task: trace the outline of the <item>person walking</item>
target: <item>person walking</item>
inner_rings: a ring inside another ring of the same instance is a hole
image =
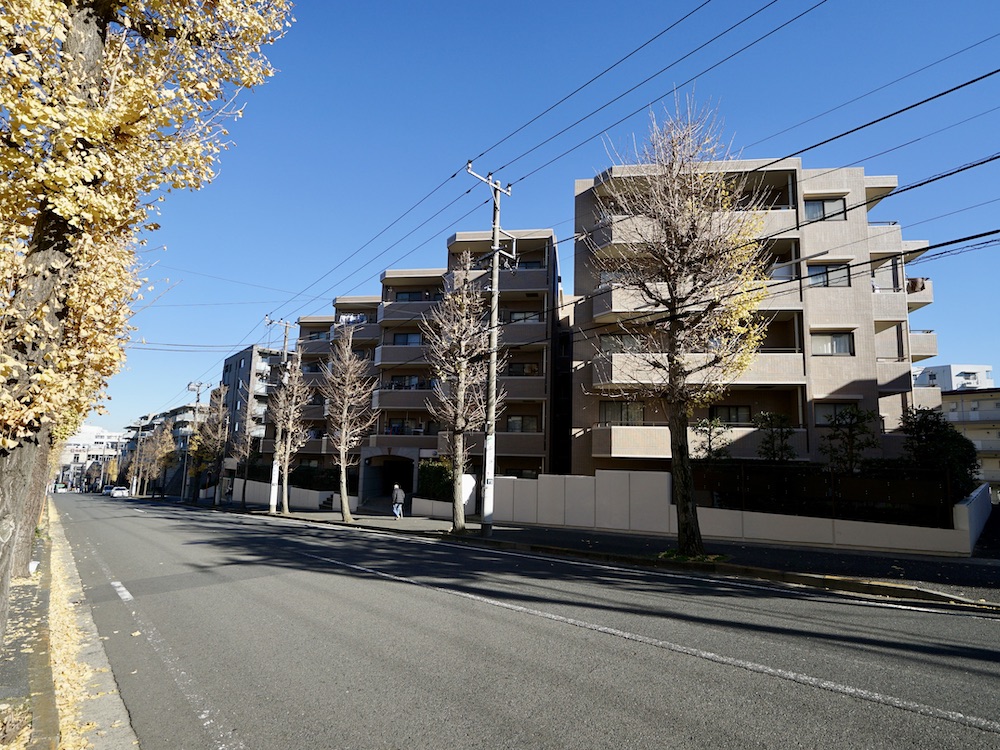
[[[395,519],[398,520],[402,517],[403,505],[405,498],[405,494],[398,484],[395,484],[392,493],[392,509]]]

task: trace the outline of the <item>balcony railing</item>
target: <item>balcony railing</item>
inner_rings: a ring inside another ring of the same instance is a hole
[[[946,419],[955,422],[995,422],[1000,421],[1000,409],[984,409],[982,410],[966,410],[948,411],[944,412]]]

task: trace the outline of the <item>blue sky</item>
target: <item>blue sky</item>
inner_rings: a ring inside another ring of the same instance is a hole
[[[489,229],[488,189],[463,171],[469,158],[480,175],[492,171],[514,191],[503,203],[502,224],[507,229],[553,227],[559,239],[564,289],[571,293],[573,182],[608,167],[607,145],[622,146],[647,129],[649,112],[672,106],[674,87],[718,108],[733,146],[749,158],[784,156],[1000,68],[1000,5],[994,0],[828,0],[783,28],[774,30],[817,4],[814,0],[715,0],[633,0],[615,4],[557,0],[493,4],[445,1],[357,3],[300,0],[293,29],[271,52],[278,76],[246,97],[245,117],[230,127],[232,142],[215,183],[197,193],[171,193],[141,259],[153,289],[140,304],[125,369],[110,382],[106,414],[87,421],[115,431],[142,415],[191,401],[188,381],[218,382],[224,356],[252,343],[280,343],[280,328],[264,326],[264,316],[295,321],[301,315],[329,314],[336,295],[376,294],[382,269],[442,266],[447,237],[456,231]],[[870,174],[896,174],[902,187],[1000,152],[1000,79],[1000,74],[801,156],[807,169],[860,165]],[[1000,280],[1000,246],[925,261],[908,273],[933,278],[935,303],[911,315],[911,327],[937,331],[940,356],[923,364],[1000,363],[995,291]],[[1000,228],[1000,160],[883,201],[869,213],[870,221],[899,221],[905,238],[942,242]],[[529,121],[692,11],[692,15],[526,128]],[[680,59],[761,8],[760,13],[677,63]]]

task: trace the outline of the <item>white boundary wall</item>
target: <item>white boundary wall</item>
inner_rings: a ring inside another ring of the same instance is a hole
[[[321,503],[332,495],[334,511],[339,511],[340,505],[340,494],[328,490],[320,491],[289,487],[289,508],[293,510],[318,510]],[[268,507],[269,503],[270,487],[269,483],[250,481],[247,484],[246,500],[248,505]],[[236,505],[241,502],[243,479],[235,478],[233,484],[233,501]],[[349,496],[349,504],[352,512],[357,511],[358,501],[357,496]],[[281,487],[279,483],[277,506],[281,508]]]
[[[579,476],[541,475],[536,481],[497,476],[494,497],[494,523],[565,527],[631,533],[675,535],[677,531],[676,511],[670,503],[671,474],[664,472],[597,471],[595,477]],[[772,542],[781,544],[965,556],[970,555],[991,511],[989,485],[983,485],[967,499],[953,507],[955,529],[942,529],[707,508],[698,508],[700,528],[706,538],[753,542]],[[451,504],[413,498],[413,514],[439,518],[451,518]]]

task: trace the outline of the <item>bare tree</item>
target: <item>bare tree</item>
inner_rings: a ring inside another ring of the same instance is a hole
[[[167,420],[156,427],[149,439],[148,452],[150,461],[148,477],[156,476],[161,477],[176,453],[176,445],[173,434],[174,426],[173,420]],[[161,482],[161,495],[163,490]]]
[[[268,405],[271,421],[275,424],[276,432],[274,449],[282,479],[282,513],[287,515],[289,511],[288,502],[288,475],[292,458],[306,443],[309,435],[303,417],[304,410],[312,397],[312,393],[303,376],[300,355],[297,351],[289,362],[284,363],[281,381],[269,396]]]
[[[246,390],[244,406],[237,429],[230,442],[230,454],[243,468],[243,481],[241,501],[242,508],[246,510],[246,488],[248,480],[250,460],[254,453],[255,429],[256,425],[253,412],[254,400],[249,386],[241,382],[238,388]]]
[[[764,200],[751,174],[730,164],[731,156],[721,140],[713,112],[707,110],[695,111],[690,107],[660,124],[653,117],[648,143],[627,163],[621,162],[604,174],[597,193],[600,216],[621,222],[629,239],[621,252],[594,254],[598,268],[617,285],[639,296],[644,313],[623,327],[631,337],[634,391],[660,402],[669,424],[673,497],[678,516],[678,543],[681,554],[699,555],[704,553],[694,497],[687,429],[694,408],[717,400],[732,381],[750,364],[760,344],[766,323],[754,314],[766,292],[763,250],[759,238]]]
[[[207,471],[216,482],[214,505],[219,503],[218,492],[221,485],[219,481],[222,465],[229,439],[229,417],[225,402],[227,386],[221,385],[211,391],[208,411],[204,420],[199,422],[191,441],[191,473],[200,476]],[[200,487],[200,481],[195,484]]]
[[[462,479],[468,463],[467,434],[482,429],[486,418],[487,372],[490,347],[489,343],[488,304],[482,288],[476,281],[482,274],[474,270],[471,254],[467,251],[461,257],[458,267],[446,277],[444,299],[431,310],[422,323],[427,357],[434,375],[434,398],[426,403],[431,416],[450,432],[452,482],[453,532],[462,533],[466,530],[462,488]],[[504,393],[497,392],[497,411],[502,410]]]
[[[367,437],[378,418],[378,411],[372,408],[372,396],[378,380],[367,376],[369,367],[368,362],[353,351],[354,326],[343,325],[336,332],[329,361],[322,366],[322,380],[319,389],[326,401],[327,433],[336,452],[339,472],[340,503],[343,520],[349,523],[353,522],[349,502],[347,482],[347,469],[357,463],[358,457],[352,456],[351,451]]]

